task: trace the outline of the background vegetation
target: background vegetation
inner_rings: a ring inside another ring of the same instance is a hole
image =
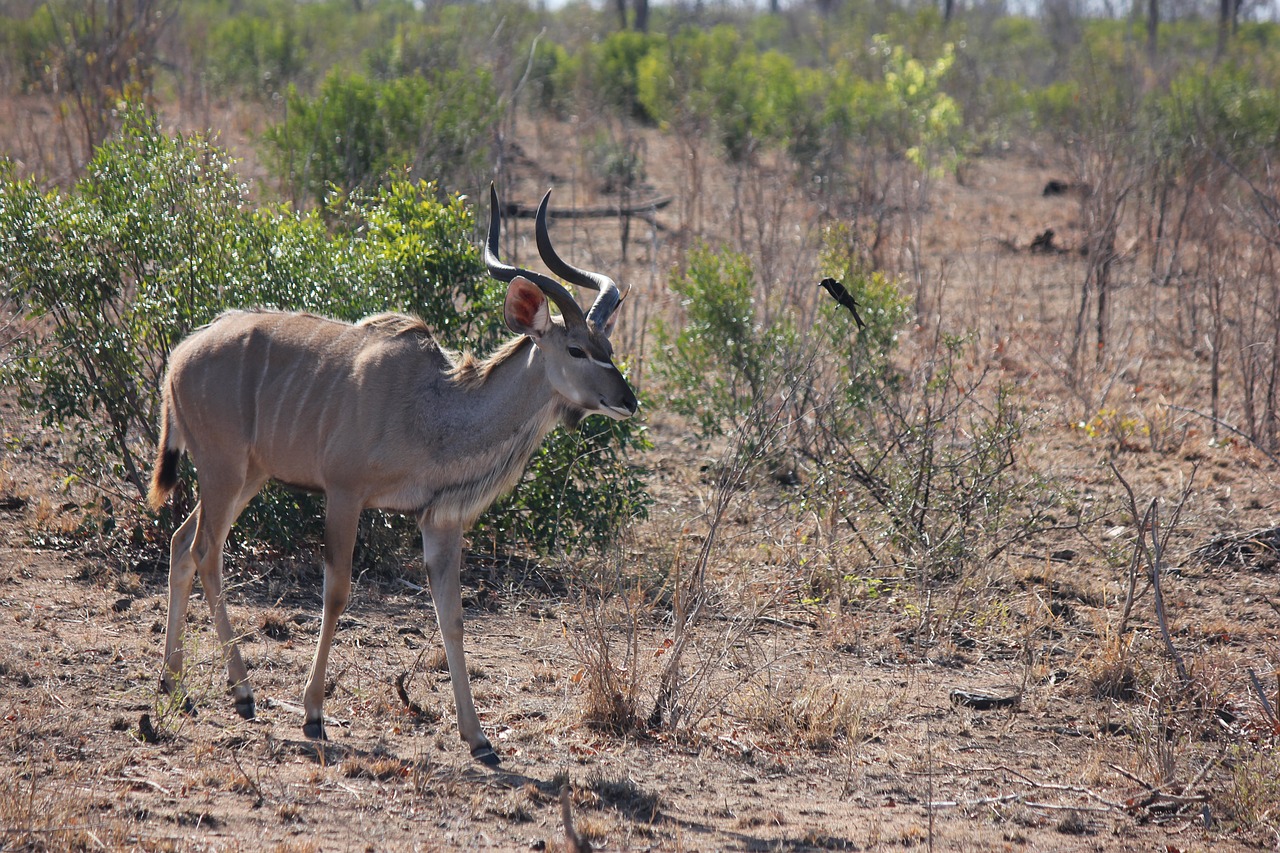
[[[1168,470],[1236,445],[1270,471],[1280,453],[1280,249],[1280,27],[1260,7],[1159,2],[1105,17],[1059,1],[1018,15],[1001,5],[822,2],[756,9],[713,3],[530,6],[520,2],[25,0],[0,12],[0,79],[12,112],[0,182],[0,377],[29,411],[71,438],[64,476],[91,495],[76,535],[149,548],[160,525],[137,504],[155,442],[156,392],[170,346],[229,305],[276,305],[350,318],[391,308],[421,313],[446,345],[488,351],[502,338],[500,289],[484,277],[475,251],[484,185],[519,188],[522,201],[554,183],[561,211],[594,216],[584,228],[560,222],[578,257],[636,285],[617,334],[618,351],[669,443],[652,446],[646,422],[596,423],[550,437],[520,488],[482,521],[471,546],[492,556],[577,553],[549,587],[573,602],[584,719],[615,734],[658,733],[696,742],[719,713],[813,751],[857,743],[863,725],[839,678],[796,677],[750,639],[761,620],[804,619],[830,648],[861,655],[874,617],[892,624],[897,659],[949,666],[978,641],[1023,661],[1024,690],[1051,683],[1062,585],[1040,577],[1050,601],[1014,608],[1009,589],[1037,586],[1023,560],[1072,560],[1086,541],[1100,585],[1093,625],[1071,665],[1086,671],[1091,700],[1128,715],[1136,770],[1156,791],[1196,791],[1207,777],[1221,782],[1212,804],[1233,833],[1275,834],[1279,804],[1257,769],[1277,757],[1275,717],[1253,671],[1280,668],[1274,648],[1217,668],[1204,644],[1134,627],[1129,616],[1140,580],[1158,591],[1164,548],[1193,492],[1170,488]],[[970,189],[985,162],[1024,158],[1058,174],[1068,231],[994,237],[1024,223],[947,222],[949,200]],[[315,530],[316,506],[293,495],[268,493],[239,528],[247,547],[287,552]],[[381,515],[364,527],[366,567],[402,554],[407,530]],[[1066,441],[1110,489],[1104,499],[1047,460]],[[1120,469],[1142,453],[1164,513],[1144,512]],[[1000,288],[1036,291],[1037,338]],[[865,326],[815,287],[827,275],[844,282]],[[1220,735],[1224,711],[1247,706],[1269,723]],[[1035,252],[1060,266],[1008,268]],[[1185,799],[1169,811],[1190,816],[1203,799]],[[1129,531],[1113,545],[1097,529]]]

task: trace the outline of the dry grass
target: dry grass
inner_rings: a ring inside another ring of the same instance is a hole
[[[1280,824],[1276,737],[1245,674],[1277,669],[1273,563],[1190,559],[1197,546],[1238,531],[1271,529],[1280,483],[1269,461],[1169,404],[1199,405],[1203,376],[1194,354],[1131,335],[1104,364],[1068,371],[1064,335],[1081,262],[1002,249],[1052,225],[1070,242],[1074,212],[1037,194],[1051,168],[1026,157],[973,163],[965,184],[937,186],[921,263],[936,312],[902,334],[900,359],[909,370],[931,362],[940,322],[968,333],[962,371],[1012,386],[1029,424],[1016,453],[1017,474],[1051,492],[1054,523],[1023,539],[997,529],[1007,547],[925,571],[849,505],[807,499],[822,467],[802,469],[797,484],[753,470],[728,497],[716,490],[733,448],[698,441],[656,401],[649,414],[654,512],[596,565],[556,566],[574,581],[566,599],[503,577],[496,609],[468,612],[468,655],[482,717],[505,762],[498,774],[472,766],[455,735],[451,693],[428,598],[373,573],[360,579],[330,666],[331,743],[321,748],[301,738],[298,702],[316,635],[317,573],[295,566],[256,566],[232,593],[233,620],[243,629],[262,714],[246,724],[231,712],[206,607],[193,601],[185,688],[199,714],[155,694],[166,598],[163,564],[114,563],[100,534],[56,552],[46,544],[79,542],[97,499],[86,484],[60,482],[57,438],[4,415],[0,494],[24,498],[19,510],[0,510],[0,841],[4,849],[280,850],[441,848],[564,849],[557,793],[569,784],[578,835],[607,849],[1140,849],[1274,844]],[[1176,500],[1195,465],[1202,468],[1169,552],[1163,592],[1175,643],[1188,662],[1189,685],[1170,668],[1148,589],[1139,581],[1130,623],[1119,632],[1137,526],[1107,462],[1114,459],[1144,499]],[[675,255],[663,231],[657,256],[636,244],[618,275],[636,286],[617,336],[619,348],[638,355],[650,341],[641,320],[676,310],[663,281]],[[511,198],[536,198],[549,171],[572,175],[574,130],[548,121],[529,135],[557,141],[529,152],[540,168],[514,177]],[[615,266],[619,226],[607,221],[568,237],[565,252]],[[1016,691],[1018,706],[987,711],[956,707],[947,698],[954,689]],[[778,275],[800,293],[814,263],[795,248],[796,267]],[[1114,308],[1117,326],[1150,312],[1125,290]],[[651,164],[677,162],[673,143],[655,134],[647,148]],[[162,741],[146,745],[135,735],[141,714],[149,713]],[[408,695],[432,713],[410,716],[394,682],[404,672]],[[679,723],[651,716],[666,685]],[[680,193],[679,176],[651,168],[659,191]],[[680,665],[667,677],[680,631]]]

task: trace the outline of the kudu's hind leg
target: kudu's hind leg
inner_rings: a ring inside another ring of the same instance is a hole
[[[462,550],[462,529],[456,526],[441,529],[420,525],[423,538],[424,557],[451,678],[460,734],[469,747],[472,756],[487,766],[497,766],[501,761],[483,731],[475,709],[466,666],[463,644],[463,617],[460,587],[460,574]]]
[[[242,484],[238,494],[235,489],[219,489],[215,484],[201,483],[201,499],[171,539],[168,616],[160,688],[167,694],[183,688],[186,618],[195,576],[199,573],[220,641],[228,659],[227,668],[229,681],[238,713],[247,719],[254,716],[255,708],[252,691],[247,682],[247,671],[235,642],[225,604],[221,577],[223,545],[231,524],[247,502],[265,481],[256,477],[254,483]],[[183,696],[185,710],[192,713],[195,709],[188,696]],[[235,501],[222,500],[225,494],[235,495]],[[223,505],[221,512],[211,508]]]
[[[240,477],[239,483],[229,482],[225,484],[201,483],[202,504],[204,508],[196,534],[194,547],[197,568],[221,646],[226,656],[227,675],[237,713],[244,719],[255,719],[256,705],[245,665],[229,619],[223,587],[223,555],[225,543],[231,527],[247,503],[264,485],[266,477],[257,475],[250,478]]]
[[[321,632],[309,677],[304,690],[304,735],[314,739],[326,739],[323,716],[323,706],[327,661],[340,616],[345,609],[350,596],[352,559],[361,506],[341,497],[330,495],[327,500],[324,551],[325,570]]]
[[[202,507],[198,504],[174,534],[171,540],[169,583],[169,599],[164,656],[159,688],[167,695],[180,688],[183,671],[185,623],[189,599],[196,571],[196,563],[191,552]],[[185,710],[191,713],[194,709],[189,698],[183,696]]]

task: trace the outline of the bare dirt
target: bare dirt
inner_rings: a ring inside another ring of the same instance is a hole
[[[156,697],[167,598],[164,535],[144,520],[132,546],[116,531],[82,532],[100,520],[101,493],[64,479],[71,448],[3,399],[0,499],[0,849],[343,850],[568,849],[560,793],[567,786],[575,832],[598,850],[1215,850],[1272,848],[1277,842],[1273,732],[1247,674],[1253,670],[1274,703],[1278,660],[1275,564],[1267,549],[1224,551],[1216,564],[1193,558],[1194,549],[1218,537],[1273,526],[1278,470],[1264,455],[1167,406],[1202,407],[1203,375],[1194,352],[1152,351],[1138,305],[1118,307],[1134,357],[1097,381],[1095,396],[1072,394],[1058,372],[1079,255],[1029,252],[1030,240],[1052,226],[1058,246],[1075,246],[1072,202],[1040,195],[1054,169],[1033,154],[979,162],[939,184],[924,247],[940,313],[977,333],[973,367],[998,370],[1033,415],[1018,463],[1070,483],[1086,521],[1006,552],[938,589],[932,601],[891,589],[836,610],[806,602],[805,567],[834,528],[823,518],[780,522],[766,488],[733,513],[715,569],[726,603],[700,632],[705,679],[692,687],[702,719],[677,736],[645,724],[617,733],[584,722],[584,638],[595,629],[595,612],[566,591],[597,570],[651,571],[699,537],[709,489],[701,470],[716,457],[660,408],[647,413],[655,448],[649,461],[658,503],[612,562],[595,565],[467,562],[467,646],[480,716],[504,761],[497,771],[473,763],[459,741],[430,598],[414,562],[359,577],[329,665],[329,743],[302,737],[300,696],[318,631],[320,575],[312,559],[283,563],[236,548],[229,571],[231,608],[258,696],[258,720],[241,721],[228,698],[206,607],[193,600],[190,630],[198,715],[186,717]],[[1170,705],[1172,672],[1145,583],[1125,637],[1115,635],[1136,528],[1109,458],[1133,484],[1140,503],[1159,497],[1167,514],[1195,477],[1170,545],[1163,594],[1176,643],[1200,698]],[[659,666],[669,629],[658,608],[636,620],[634,669],[647,685]],[[922,603],[941,614],[946,635],[919,644]],[[632,631],[608,609],[602,635],[621,645]],[[646,281],[657,260],[641,253],[627,261],[632,280]],[[969,693],[1018,701],[985,710],[964,704]],[[682,172],[650,177],[655,194],[677,190]],[[529,201],[546,176],[534,174],[512,191]],[[1120,421],[1161,425],[1170,419],[1161,441]],[[670,238],[681,214],[673,207],[659,219]],[[414,714],[396,690],[399,676],[421,712]],[[1110,670],[1126,659],[1137,666],[1129,679]],[[588,246],[603,255],[611,238],[598,236]],[[144,738],[144,714],[160,739]],[[122,508],[118,524],[142,517]]]

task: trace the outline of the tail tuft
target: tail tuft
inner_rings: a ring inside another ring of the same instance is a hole
[[[158,454],[148,493],[148,502],[153,511],[158,511],[162,508],[170,494],[176,486],[178,481],[178,465],[181,455],[181,451],[163,447]]]

